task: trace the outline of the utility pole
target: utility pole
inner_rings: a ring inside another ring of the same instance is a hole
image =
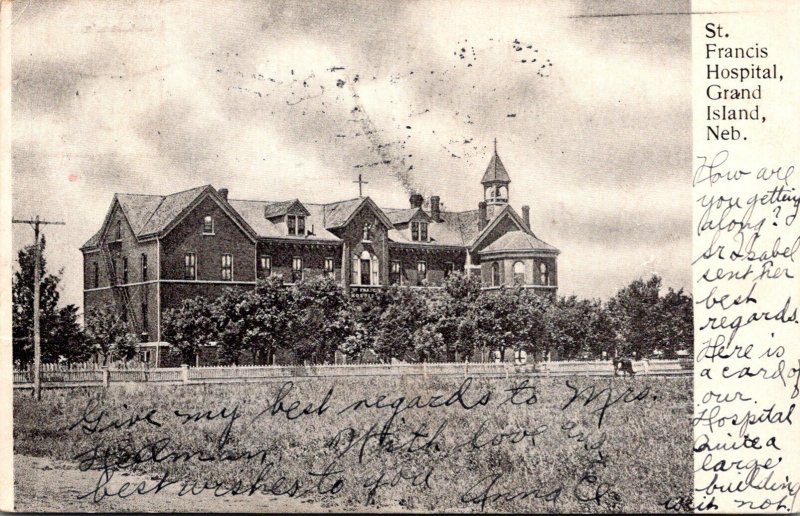
[[[41,275],[40,266],[41,257],[39,239],[40,229],[40,225],[65,225],[65,222],[40,220],[40,218],[37,214],[33,220],[22,220],[12,219],[12,223],[19,224],[30,224],[34,230],[35,241],[34,254],[34,288],[33,311],[34,341],[34,376],[33,395],[36,400],[41,400],[41,385],[40,380],[41,358],[40,312],[40,291]]]

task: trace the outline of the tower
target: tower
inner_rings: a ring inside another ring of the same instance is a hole
[[[493,218],[494,214],[509,202],[509,184],[511,180],[497,152],[497,143],[495,138],[494,153],[485,172],[481,181],[484,191],[484,201],[486,202],[488,215],[489,219]]]

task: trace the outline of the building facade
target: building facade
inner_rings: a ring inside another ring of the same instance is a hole
[[[367,196],[326,204],[305,203],[297,199],[276,202],[231,199],[227,189],[207,185],[170,195],[116,194],[100,229],[81,248],[83,256],[85,310],[113,305],[140,334],[142,343],[161,342],[161,319],[165,311],[194,296],[217,297],[225,288],[252,288],[259,279],[279,275],[287,285],[321,274],[332,277],[348,293],[361,294],[384,285],[435,287],[456,270],[479,276],[487,289],[516,284],[553,296],[558,288],[557,263],[558,250],[536,237],[531,228],[529,206],[522,206],[521,216],[509,204],[510,178],[496,150],[482,179],[484,198],[475,210],[456,212],[442,210],[439,196],[431,196],[426,206],[421,194],[411,194],[408,208],[380,208]]]

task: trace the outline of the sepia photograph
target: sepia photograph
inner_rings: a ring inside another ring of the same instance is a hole
[[[392,512],[653,513],[694,511],[693,361],[691,2],[595,1],[188,1],[17,0],[6,13],[10,60],[11,295],[3,305],[12,322],[14,510],[24,512]]]

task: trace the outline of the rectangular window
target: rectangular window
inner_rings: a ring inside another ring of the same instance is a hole
[[[371,259],[360,259],[360,285],[370,285],[371,283],[370,277],[371,277],[370,271],[371,269]]]
[[[121,220],[118,220],[116,225],[115,238],[116,241],[120,241],[121,239],[122,228],[122,224]]]
[[[147,255],[142,253],[141,258],[141,278],[142,282],[148,281],[148,268]]]
[[[453,273],[455,269],[454,263],[452,262],[445,262],[444,276],[447,277]]]
[[[324,268],[324,272],[326,277],[330,277],[333,278],[334,276],[334,258],[330,257],[326,258],[325,257]]]
[[[196,280],[196,255],[193,253],[186,253],[185,258],[184,279],[189,280]]]
[[[303,277],[303,261],[301,257],[294,257],[292,263],[292,282],[297,283],[301,281]]]
[[[141,309],[142,333],[148,333],[148,307],[147,300],[142,300]]]
[[[145,350],[141,351],[141,361],[145,363],[149,363],[150,361],[150,351],[148,350]]]
[[[390,283],[394,285],[400,284],[401,270],[401,262],[398,260],[392,260],[390,264]]]
[[[427,275],[427,265],[425,261],[419,261],[417,264],[417,280],[418,286],[424,280],[426,279]]]
[[[421,223],[423,222],[419,223],[420,229],[420,240],[423,241],[428,241],[428,224],[426,223]]]
[[[417,222],[411,222],[411,229],[412,241],[419,241],[420,236],[419,231],[419,223]]]
[[[94,288],[99,288],[99,267],[96,261],[93,264],[93,282]]]
[[[221,257],[221,279],[224,281],[232,281],[232,254],[223,254]]]
[[[259,259],[259,268],[261,272],[263,277],[267,277],[271,276],[271,257],[262,255]]]
[[[203,234],[210,235],[214,235],[214,221],[212,216],[205,216],[203,220]]]
[[[122,261],[122,282],[123,284],[127,284],[129,279],[129,275],[128,258],[123,256]]]
[[[287,215],[287,229],[289,235],[305,235],[305,217],[296,215]]]

